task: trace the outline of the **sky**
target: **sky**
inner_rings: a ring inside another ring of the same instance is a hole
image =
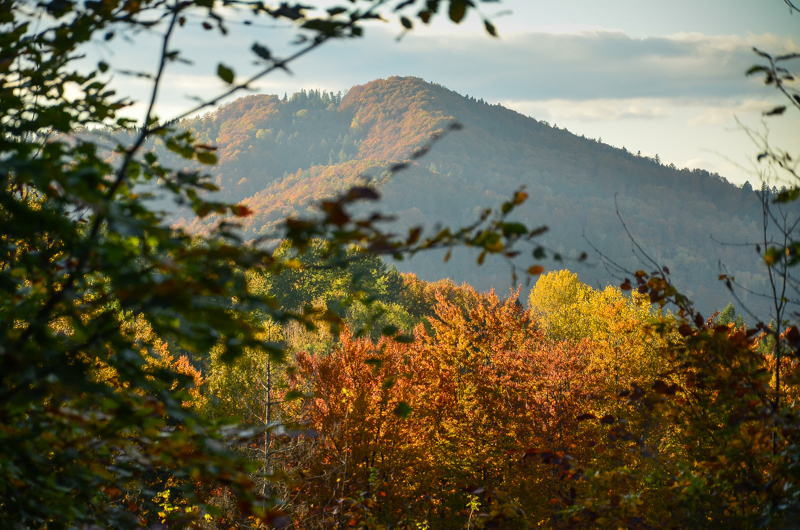
[[[760,181],[755,159],[759,149],[742,126],[769,137],[771,143],[796,154],[800,149],[800,122],[796,115],[764,119],[761,114],[781,102],[776,93],[757,78],[745,78],[744,71],[756,62],[753,47],[776,53],[800,51],[800,14],[791,15],[783,0],[674,0],[668,3],[649,0],[562,0],[556,1],[508,0],[480,5],[481,14],[493,20],[500,37],[492,38],[483,30],[481,16],[474,12],[458,27],[444,19],[403,34],[396,22],[370,24],[363,38],[331,42],[292,64],[290,73],[279,71],[254,84],[254,93],[290,94],[304,88],[346,92],[352,86],[395,75],[420,77],[464,94],[501,104],[523,114],[630,151],[655,156],[676,166],[711,170],[738,184]],[[155,110],[165,120],[193,107],[191,96],[209,98],[226,87],[215,75],[219,62],[231,66],[239,78],[258,70],[250,47],[257,41],[278,55],[292,53],[295,30],[266,18],[251,25],[232,24],[227,37],[202,29],[200,19],[190,19],[178,32],[174,45],[195,63],[170,65]],[[155,35],[140,34],[96,44],[86,60],[105,60],[118,69],[152,71],[157,63],[159,43]],[[115,71],[112,83],[119,92],[141,102],[148,96],[147,82]],[[145,107],[139,103],[126,112],[140,119]]]

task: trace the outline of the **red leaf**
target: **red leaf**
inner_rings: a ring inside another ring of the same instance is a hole
[[[230,210],[233,215],[237,217],[247,217],[254,212],[244,205],[235,205],[230,207]]]
[[[701,314],[700,313],[696,314],[696,315],[694,320],[695,324],[698,328],[702,328],[704,324],[704,321]]]

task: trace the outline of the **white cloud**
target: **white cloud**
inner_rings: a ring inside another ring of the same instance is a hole
[[[421,32],[412,32],[398,43],[396,29],[371,27],[363,41],[333,41],[292,65],[291,77],[280,71],[259,81],[258,91],[281,94],[305,88],[319,88],[337,91],[381,77],[412,75],[494,102],[502,101],[517,109],[517,102],[539,101],[536,113],[549,120],[567,117],[584,120],[651,119],[672,115],[674,102],[680,99],[760,100],[770,93],[758,79],[746,79],[743,72],[757,60],[751,49],[755,46],[776,52],[800,49],[793,40],[768,34],[737,36],[711,36],[698,33],[681,33],[663,37],[635,38],[621,31],[583,24],[551,24],[493,39],[485,35]],[[172,65],[161,93],[160,106],[189,108],[191,103],[183,96],[190,94],[211,97],[223,87],[214,74],[219,61],[233,67],[239,79],[256,71],[249,48],[253,41],[263,42],[279,55],[295,49],[284,44],[292,36],[287,31],[272,33],[275,42],[265,42],[263,30],[244,28],[223,42],[208,32],[188,28],[179,43],[196,66]],[[147,41],[135,46],[116,43],[110,62],[138,70],[153,70],[157,53],[156,43]],[[120,92],[128,92],[141,102],[147,92],[138,81],[126,78],[114,83]],[[697,124],[723,122],[724,109],[711,114],[695,116]]]
[[[690,127],[695,127],[709,125],[729,125],[733,123],[733,119],[738,116],[758,114],[759,115],[764,111],[772,109],[775,105],[775,101],[763,100],[749,99],[737,104],[733,104],[714,106],[709,106],[699,115],[689,120],[686,124]]]
[[[696,32],[689,33],[678,33],[667,36],[666,38],[700,45],[700,46],[725,52],[733,53],[744,48],[749,51],[754,47],[766,50],[772,50],[777,53],[800,52],[800,47],[790,38],[780,37],[770,33],[756,34],[748,33],[743,37],[739,35],[708,35]]]
[[[368,45],[359,47],[359,43],[337,43],[296,66],[297,80],[304,78],[332,87],[345,87],[380,77],[395,75],[412,75],[437,82],[463,93],[477,94],[492,101],[569,99],[582,100],[647,98],[728,97],[766,91],[757,79],[746,80],[743,72],[758,59],[751,50],[756,46],[776,52],[788,51],[798,46],[790,39],[780,39],[769,34],[740,36],[710,36],[693,33],[662,37],[634,38],[620,31],[586,26],[563,26],[544,31],[527,31],[503,36],[498,39],[472,35],[461,36],[428,34],[408,36],[398,43],[393,32],[376,29],[367,37]]]
[[[565,99],[537,100],[500,100],[501,104],[524,114],[556,123],[560,120],[572,120],[584,122],[599,121],[612,121],[626,119],[655,119],[668,117],[673,115],[673,111],[669,107],[669,102],[659,99],[635,98],[621,99],[569,100]]]
[[[709,171],[715,171],[719,168],[717,165],[702,158],[697,157],[685,161],[681,163],[675,164],[679,167],[691,169],[697,168],[702,169]]]
[[[567,23],[563,24],[535,25],[528,28],[528,32],[533,33],[566,34],[593,33],[602,32],[617,31],[598,25],[591,25],[579,23]]]

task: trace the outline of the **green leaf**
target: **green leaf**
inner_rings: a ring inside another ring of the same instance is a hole
[[[412,29],[413,27],[412,21],[408,18],[406,16],[402,16],[400,20],[403,27],[407,29]]]
[[[271,53],[266,47],[262,46],[255,42],[252,47],[252,51],[261,58],[265,60],[271,60]]]
[[[141,166],[139,163],[131,161],[128,166],[127,173],[129,178],[134,179],[138,177],[141,171]]]
[[[397,405],[393,411],[393,413],[402,419],[407,419],[413,410],[412,407],[405,402],[401,400]]]
[[[194,207],[195,212],[201,219],[209,214],[210,214],[214,207],[211,203],[204,202]]]
[[[776,116],[781,115],[785,112],[786,108],[786,106],[777,106],[771,110],[764,113],[765,116]]]
[[[781,258],[783,251],[784,250],[776,247],[771,247],[765,252],[764,259],[768,266],[772,267],[778,263]]]
[[[449,16],[452,21],[459,24],[464,17],[466,13],[468,2],[467,0],[451,0],[449,8]]]
[[[193,149],[184,143],[180,142],[173,137],[166,139],[165,146],[169,151],[173,152],[186,159],[192,159],[195,153]]]
[[[393,338],[394,341],[400,343],[404,344],[408,344],[413,343],[415,339],[412,335],[408,335],[402,334],[403,335],[398,335]]]
[[[502,228],[503,234],[507,237],[511,235],[525,235],[528,231],[526,226],[520,223],[515,223],[503,223]]]
[[[105,73],[109,69],[109,65],[106,63],[102,61],[101,61],[99,62],[98,63],[98,68],[101,72]]]
[[[289,390],[284,396],[283,400],[288,402],[293,401],[300,400],[306,398],[306,396],[304,393],[297,390]]]
[[[202,163],[208,165],[213,165],[217,163],[217,157],[214,153],[206,152],[197,152],[195,155],[197,160]]]
[[[220,63],[218,67],[217,73],[220,78],[228,84],[232,84],[234,80],[234,74],[233,70],[225,66],[224,64]]]
[[[497,32],[495,27],[492,23],[487,20],[484,20],[484,25],[487,32],[492,36],[497,36]]]
[[[787,189],[780,191],[776,197],[773,201],[775,203],[787,203],[796,201],[800,196],[800,187],[796,187]]]

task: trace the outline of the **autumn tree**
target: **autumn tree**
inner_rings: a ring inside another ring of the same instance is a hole
[[[222,360],[234,360],[248,350],[280,360],[284,351],[277,345],[263,342],[264,320],[252,318],[258,312],[276,322],[295,320],[313,325],[313,314],[280,310],[271,298],[250,291],[246,272],[254,267],[277,274],[293,266],[260,246],[244,244],[236,231],[236,220],[251,213],[245,206],[218,200],[209,193],[217,188],[203,167],[216,161],[215,147],[174,126],[176,120],[206,109],[331,40],[361,36],[365,22],[391,12],[406,29],[416,20],[426,23],[441,12],[457,23],[473,8],[473,2],[356,2],[317,13],[301,5],[233,4],[207,0],[181,2],[119,0],[104,2],[1,0],[0,5],[0,279],[0,422],[0,517],[14,528],[98,526],[121,528],[163,522],[187,525],[220,512],[208,501],[210,493],[221,488],[236,495],[239,512],[254,524],[286,522],[248,476],[253,464],[228,449],[251,434],[222,426],[182,404],[187,394],[170,392],[177,378],[188,389],[173,363],[148,369],[141,348],[153,356],[156,342],[138,345],[122,323],[142,317],[156,338],[174,346],[173,355],[203,354],[220,347]],[[375,189],[356,186],[319,204],[320,217],[310,220],[291,218],[281,223],[281,234],[301,254],[316,237],[327,241],[330,256],[345,259],[353,243],[366,253],[401,256],[423,250],[464,244],[495,254],[514,253],[514,245],[536,234],[507,220],[508,213],[527,197],[520,191],[500,210],[471,226],[425,235],[418,229],[396,236],[381,230],[382,217],[353,214],[352,203],[378,199]],[[305,37],[292,54],[278,58],[262,43],[252,48],[262,70],[244,80],[223,63],[212,67],[228,88],[167,121],[157,118],[153,112],[165,70],[183,58],[171,39],[191,21],[199,21],[211,31],[228,34],[227,21],[243,12],[251,17],[267,17],[298,25]],[[100,62],[92,67],[77,62],[93,40],[110,40],[143,31],[157,34],[161,43],[159,61],[141,77],[153,83],[139,123],[119,114],[131,103],[109,89],[109,75],[127,72],[127,65]],[[162,194],[194,216],[221,215],[223,219],[202,235],[169,224],[164,214],[147,207],[151,194]],[[163,162],[144,146],[155,137],[185,161],[182,167]],[[132,134],[95,136],[85,131],[103,127],[123,130]],[[98,378],[99,368],[114,372],[115,385]],[[173,508],[163,509],[166,488]]]
[[[606,375],[607,393],[614,394],[643,378],[654,377],[667,367],[657,351],[665,342],[646,329],[652,319],[662,314],[652,308],[650,299],[636,292],[629,295],[613,285],[599,291],[580,282],[577,275],[567,270],[560,270],[541,275],[530,294],[530,306],[546,334],[554,339],[575,341],[588,340],[591,344],[590,367]]]
[[[307,396],[298,412],[320,436],[307,443],[288,466],[298,475],[298,508],[309,527],[341,524],[396,525],[422,524],[434,528],[452,528],[468,523],[481,527],[502,524],[516,529],[535,519],[560,517],[548,500],[565,492],[551,469],[528,457],[530,449],[558,445],[563,451],[592,435],[580,426],[580,413],[593,406],[594,387],[599,376],[587,368],[590,351],[586,340],[577,344],[548,340],[514,293],[503,301],[493,293],[482,295],[466,287],[458,304],[439,294],[429,329],[418,325],[414,342],[383,339],[377,343],[345,336],[333,355],[299,354],[293,387]],[[474,510],[464,508],[472,502]]]
[[[761,241],[747,243],[763,258],[769,289],[760,295],[770,301],[770,315],[756,315],[739,297],[742,287],[733,275],[723,274],[719,277],[755,324],[745,327],[730,304],[716,321],[704,318],[675,286],[668,268],[643,255],[643,261],[651,272],[617,270],[627,276],[620,287],[646,294],[652,302],[676,307],[675,318],[655,318],[646,329],[663,340],[658,354],[666,365],[656,377],[646,378],[620,393],[629,412],[647,408],[667,431],[667,436],[654,440],[648,433],[613,418],[609,434],[627,441],[629,451],[640,453],[651,466],[617,467],[587,482],[594,492],[579,500],[564,500],[575,522],[605,527],[667,525],[674,527],[715,528],[729,526],[748,528],[790,528],[798,517],[796,464],[797,460],[797,355],[798,339],[796,307],[797,283],[793,276],[797,260],[796,236],[797,216],[792,206],[798,198],[796,159],[786,150],[769,145],[768,135],[747,130],[758,146],[757,162],[764,182],[759,193],[762,206]],[[756,49],[759,63],[748,70],[747,75],[762,75],[766,85],[777,88],[785,104],[763,111],[769,120],[800,108],[800,100],[791,68],[797,65],[798,53],[775,55]],[[637,502],[655,485],[662,494],[658,503]],[[627,496],[608,495],[610,482],[627,488]],[[772,189],[766,181],[788,177],[788,187]],[[656,453],[647,447],[647,438],[658,443]],[[785,1],[791,13],[798,10],[794,3]]]

